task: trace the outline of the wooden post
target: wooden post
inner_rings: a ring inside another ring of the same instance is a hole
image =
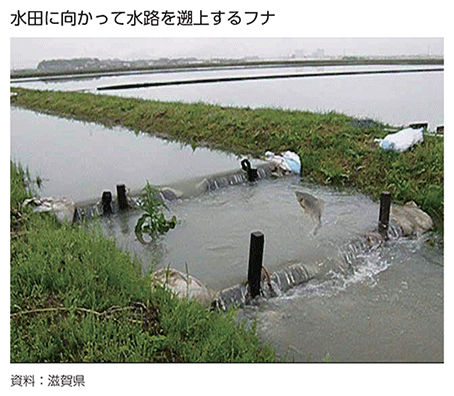
[[[120,210],[124,210],[128,208],[128,204],[126,194],[126,189],[124,184],[121,184],[116,186],[117,190],[117,196],[119,208]]]
[[[248,275],[249,295],[253,298],[260,294],[260,287],[262,267],[264,246],[264,234],[258,231],[251,233],[249,258]]]
[[[107,214],[112,213],[112,204],[111,206],[112,200],[112,193],[109,191],[104,191],[102,195],[102,204],[103,214]]]
[[[380,203],[379,222],[378,226],[380,235],[386,239],[388,239],[388,233],[389,223],[390,211],[391,197],[390,193],[386,191],[382,193]]]

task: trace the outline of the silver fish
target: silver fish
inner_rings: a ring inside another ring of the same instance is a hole
[[[315,227],[313,231],[315,235],[318,230],[322,225],[321,221],[321,217],[324,209],[325,202],[322,200],[315,197],[308,193],[297,191],[295,191],[296,198],[306,214],[307,214],[311,217]]]

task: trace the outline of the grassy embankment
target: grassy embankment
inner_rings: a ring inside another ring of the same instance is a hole
[[[332,112],[322,114],[274,109],[231,108],[198,103],[192,104],[161,102],[84,93],[43,91],[15,89],[18,95],[11,98],[13,104],[45,113],[98,123],[108,126],[122,126],[136,132],[149,133],[190,144],[194,147],[204,145],[240,154],[261,155],[267,150],[278,152],[289,150],[297,152],[302,161],[304,179],[318,183],[353,187],[377,200],[382,191],[391,191],[393,202],[402,203],[413,200],[434,219],[438,231],[443,231],[443,172],[443,138],[426,135],[423,143],[403,153],[383,152],[374,141],[375,138],[383,138],[387,133],[383,125],[361,128],[350,125],[353,118]]]
[[[234,323],[234,311],[219,313],[204,308],[194,301],[179,300],[161,287],[151,289],[150,276],[142,277],[139,263],[133,261],[129,255],[118,250],[113,241],[75,225],[61,224],[52,216],[32,212],[20,206],[24,199],[32,196],[30,175],[20,167],[11,162],[11,278],[10,320],[11,336],[10,362],[256,362],[275,361],[274,351],[268,346],[260,346],[254,330]]]
[[[233,325],[232,313],[219,314],[205,310],[195,303],[177,300],[161,289],[151,292],[149,277],[141,278],[139,267],[128,255],[117,250],[113,242],[74,226],[61,225],[48,216],[31,213],[20,209],[20,203],[31,194],[27,173],[11,165],[11,362],[49,361],[53,362],[148,361],[267,361],[275,359],[270,347],[261,348],[254,333]],[[261,155],[266,150],[274,151],[293,150],[301,156],[305,180],[340,186],[353,186],[377,199],[383,190],[391,191],[394,203],[413,200],[433,217],[440,232],[443,225],[443,139],[426,135],[424,143],[402,154],[382,152],[373,140],[387,134],[381,125],[359,129],[350,124],[350,117],[333,113],[317,114],[305,112],[262,109],[257,110],[230,108],[200,104],[166,103],[89,94],[15,89],[18,95],[11,98],[12,104],[47,113],[112,126],[118,125],[132,130],[159,135],[197,146],[207,145],[241,154]]]

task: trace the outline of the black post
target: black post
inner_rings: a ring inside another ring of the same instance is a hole
[[[249,182],[253,182],[258,179],[258,170],[255,168],[249,168],[248,173],[248,180]]]
[[[112,193],[109,191],[104,191],[102,195],[102,202],[103,214],[108,214],[112,213],[112,204],[111,206],[112,200]]]
[[[380,202],[379,223],[378,228],[379,226],[379,231],[380,235],[386,239],[388,238],[389,219],[390,215],[390,211],[391,197],[390,193],[386,191],[382,193]]]
[[[117,196],[119,208],[120,210],[124,210],[128,208],[128,204],[126,194],[126,189],[124,184],[121,184],[116,186],[117,190]]]
[[[248,273],[248,278],[249,292],[252,299],[260,293],[260,288],[262,265],[263,260],[264,240],[264,234],[258,231],[251,233],[250,246],[249,260]]]
[[[254,182],[258,177],[258,171],[256,168],[252,168],[250,163],[248,159],[243,159],[241,162],[242,169],[247,172],[248,180],[250,182]]]

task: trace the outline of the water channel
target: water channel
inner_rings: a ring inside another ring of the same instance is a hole
[[[298,362],[330,360],[337,362],[443,362],[443,250],[426,245],[423,237],[393,239],[378,249],[356,253],[353,271],[348,271],[337,258],[363,234],[376,229],[378,217],[378,203],[358,193],[305,184],[296,177],[266,178],[253,184],[246,182],[208,192],[195,197],[168,202],[169,213],[177,216],[180,223],[154,246],[140,243],[133,232],[135,223],[140,214],[137,210],[99,220],[106,234],[114,237],[118,245],[141,259],[144,272],[150,266],[167,266],[191,273],[217,291],[246,281],[249,237],[252,231],[261,231],[265,236],[264,264],[270,272],[277,272],[296,264],[303,264],[318,274],[313,279],[273,298],[263,299],[240,310],[240,317],[250,320],[256,316],[260,338],[275,345],[279,358]],[[70,121],[13,108],[11,112],[11,158],[22,163],[45,180],[40,195],[67,196],[79,201],[100,197],[101,192],[123,182],[133,189],[141,188],[148,179],[153,184],[164,185],[219,172],[239,169],[239,159],[234,156],[199,148],[195,150],[147,136],[134,134],[120,128],[108,129],[93,124]],[[443,73],[318,78],[299,80],[259,81],[165,87],[114,93],[165,100],[202,101],[254,107],[267,106],[327,111],[334,109],[360,117],[370,116],[397,125],[415,121],[427,121],[432,128],[443,123]],[[299,207],[294,194],[297,190],[307,192],[326,201],[320,230],[314,236],[312,220]],[[48,89],[92,89],[100,84],[99,79],[46,83]],[[42,88],[42,81],[26,84]]]
[[[375,119],[394,125],[406,125],[412,122],[427,121],[431,130],[443,124],[444,116],[443,112],[444,100],[443,92],[444,72],[421,73],[318,77],[313,78],[245,81],[226,83],[196,84],[113,91],[102,91],[109,94],[167,101],[200,102],[229,106],[252,107],[250,108],[264,107],[316,111],[335,111],[358,117]],[[418,69],[431,66],[340,66],[336,67],[308,67],[245,69],[231,69],[223,70],[141,74],[124,76],[110,76],[86,79],[68,80],[38,80],[27,82],[13,81],[11,85],[40,89],[79,90],[96,92],[97,87],[129,83],[136,83],[186,80],[200,78],[225,77],[253,75],[308,73],[319,73],[339,71],[404,70]]]

